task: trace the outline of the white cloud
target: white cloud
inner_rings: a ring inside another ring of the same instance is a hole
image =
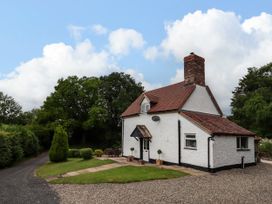
[[[87,28],[83,27],[74,25],[69,25],[68,28],[70,34],[73,39],[77,41],[81,40],[82,34],[82,32]]]
[[[135,48],[137,49],[142,48],[145,42],[144,41],[142,34],[132,29],[127,29],[121,28],[111,32],[109,36],[109,48],[112,54],[113,53],[115,55],[124,55],[128,54],[131,48]]]
[[[62,77],[67,77],[71,75],[84,76],[99,76],[119,69],[114,64],[109,61],[109,55],[105,51],[95,52],[93,47],[90,41],[87,40],[80,43],[74,48],[63,43],[59,43],[47,45],[44,47],[42,56],[23,63],[15,69],[15,71],[11,73],[3,79],[0,80],[0,90],[12,96],[22,105],[25,110],[28,110],[41,105],[43,101],[52,91],[58,79]]]
[[[159,52],[157,47],[153,46],[154,47],[148,47],[144,52],[144,56],[147,60],[151,60],[152,61],[154,60],[159,56]]]
[[[126,69],[124,72],[127,74],[131,75],[135,80],[137,82],[141,82],[145,89],[145,91],[151,90],[162,86],[161,84],[152,84],[148,82],[144,79],[144,75],[141,73],[137,72],[133,69]]]
[[[107,28],[99,24],[96,24],[92,26],[91,29],[94,33],[98,35],[102,35],[107,34],[108,31]]]
[[[247,67],[254,66],[260,66],[272,61],[272,15],[264,13],[258,16],[247,19],[242,22],[239,16],[232,12],[226,12],[215,9],[211,9],[206,12],[197,11],[193,13],[188,14],[181,19],[166,25],[165,29],[167,33],[166,37],[157,48],[166,55],[173,55],[180,61],[192,51],[206,59],[206,82],[211,88],[215,94],[218,101],[225,113],[230,114],[230,99],[235,86],[238,84],[238,79],[242,77],[247,71]],[[177,70],[176,76],[171,79],[172,82],[180,81],[183,77],[183,69]]]

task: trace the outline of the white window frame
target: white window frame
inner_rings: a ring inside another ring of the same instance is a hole
[[[248,151],[249,149],[248,145],[249,141],[249,138],[244,136],[237,136],[236,139],[236,145],[237,151]],[[243,148],[242,145],[242,138],[245,138],[246,140],[246,144]]]
[[[197,150],[197,145],[196,134],[192,133],[186,133],[185,136],[185,143],[184,148],[187,149]],[[195,146],[188,146],[186,141],[195,141]]]

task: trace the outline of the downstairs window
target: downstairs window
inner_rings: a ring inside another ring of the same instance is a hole
[[[185,148],[190,149],[197,149],[197,143],[195,134],[186,134],[185,137]]]
[[[236,140],[237,146],[237,150],[242,150],[240,151],[244,150],[248,150],[248,137],[237,137]]]

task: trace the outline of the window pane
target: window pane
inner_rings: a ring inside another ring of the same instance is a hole
[[[237,144],[237,148],[240,148],[241,147],[240,142],[241,137],[238,137],[236,138],[237,142],[236,140]]]
[[[241,137],[241,148],[248,148],[248,138],[246,137]]]
[[[195,136],[196,135],[186,135],[186,138],[193,138],[194,140]]]
[[[187,139],[186,140],[186,147],[191,147],[196,148],[196,140],[189,139],[191,140]]]

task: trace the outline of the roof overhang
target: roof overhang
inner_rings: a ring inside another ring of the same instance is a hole
[[[146,127],[145,125],[137,125],[133,131],[130,136],[136,138],[151,139],[152,137],[152,136],[149,131]]]

